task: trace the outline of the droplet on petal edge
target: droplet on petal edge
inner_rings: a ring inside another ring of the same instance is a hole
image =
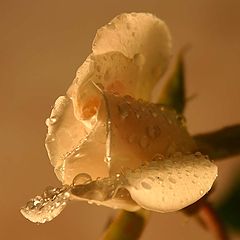
[[[47,187],[42,196],[37,196],[29,201],[25,206],[21,208],[21,212],[24,217],[31,221],[35,223],[44,223],[50,221],[60,214],[63,209],[64,209],[66,205],[69,200],[70,195],[68,186],[62,186],[64,187],[60,188]]]
[[[81,173],[77,175],[76,175],[73,180],[73,186],[80,185],[84,185],[90,183],[92,180],[91,176],[89,174],[85,173]]]

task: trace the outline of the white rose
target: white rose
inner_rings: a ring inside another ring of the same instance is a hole
[[[171,53],[171,38],[167,27],[164,22],[151,14],[142,13],[121,14],[105,26],[99,29],[93,42],[93,51],[78,70],[75,78],[66,95],[58,98],[47,122],[48,130],[46,141],[47,151],[58,178],[64,185],[68,185],[66,199],[75,199],[91,201],[101,205],[133,211],[143,208],[161,212],[177,211],[195,202],[209,191],[217,175],[217,167],[205,156],[198,153],[194,154],[196,147],[194,142],[188,133],[182,119],[174,110],[162,105],[152,103],[151,97],[153,88],[166,69]],[[43,222],[53,219],[60,211],[50,217],[35,217],[27,217],[33,221]]]

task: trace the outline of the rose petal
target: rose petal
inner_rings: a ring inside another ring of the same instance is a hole
[[[138,81],[138,85],[136,90],[137,98],[141,98],[148,100],[153,87],[166,68],[171,54],[171,38],[167,27],[164,22],[151,14],[147,13],[131,13],[129,14],[122,14],[116,17],[108,24],[98,30],[93,43],[93,53],[97,55],[109,52],[116,51],[120,52],[127,57],[136,61],[141,67],[141,73]]]
[[[75,79],[70,87],[68,91],[68,96],[73,100],[75,116],[81,121],[81,110],[83,106],[83,102],[86,100],[86,96],[91,97],[95,94],[91,82],[102,85],[106,91],[113,92],[117,93],[121,95],[131,95],[136,98],[136,88],[139,77],[139,67],[135,64],[133,60],[127,58],[120,53],[116,52],[113,52],[102,55],[97,55],[99,56],[91,55],[84,64],[84,65],[80,67],[78,71]]]
[[[160,154],[166,156],[175,152],[180,152],[185,153],[194,151],[196,147],[192,139],[187,132],[183,121],[183,117],[175,112],[175,110],[162,105],[150,104],[143,101],[138,101],[128,96],[122,97],[107,93],[104,93],[106,100],[111,123],[110,159],[110,174],[114,175],[127,168],[134,169],[138,167],[145,162],[151,161],[156,154]]]
[[[67,97],[61,95],[56,101],[51,113],[51,116],[46,121],[48,128],[48,133],[45,142],[46,148],[50,159],[52,164],[56,168],[54,169],[59,169],[62,165],[63,160],[66,153],[73,149],[79,144],[80,140],[86,136],[86,132],[82,123],[78,121],[75,117],[73,113],[73,108],[72,101]],[[56,174],[60,181],[64,180],[63,179],[63,171],[56,171]]]
[[[50,118],[54,119],[56,115],[59,120],[53,124],[48,124],[48,135],[46,139],[46,147],[50,158],[59,179],[64,182],[64,177],[73,175],[66,173],[65,168],[69,163],[65,161],[67,156],[75,149],[92,130],[93,126],[90,122],[83,119],[96,114],[95,109],[99,107],[95,97],[95,90],[89,86],[91,82],[100,83],[104,86],[105,90],[111,92],[117,92],[122,95],[129,94],[136,98],[140,96],[147,98],[140,93],[142,87],[148,96],[153,83],[160,75],[163,69],[169,56],[170,47],[168,30],[163,22],[150,14],[124,14],[117,19],[113,20],[116,24],[116,31],[113,32],[121,37],[116,42],[116,47],[114,51],[105,49],[103,54],[98,55],[101,48],[102,41],[105,37],[104,31],[102,31],[102,37],[95,39],[95,49],[93,54],[91,54],[79,69],[76,77],[69,89],[66,97],[60,97],[58,102],[54,105],[60,105],[60,108],[56,107],[53,111]],[[123,41],[122,37],[124,36],[124,42],[132,40],[129,34],[122,32],[125,26],[130,24],[132,29],[135,29],[134,45],[136,44],[135,48],[130,53],[131,44],[124,47],[127,52],[122,51],[120,47],[119,42]],[[153,35],[156,40],[152,46],[144,47],[142,44],[150,45],[148,43]],[[80,164],[76,163],[76,165],[85,167],[88,164]],[[105,172],[99,171],[100,176],[105,176]],[[154,69],[159,65],[160,69]],[[139,27],[140,23],[144,28]],[[81,169],[76,168],[75,172]],[[71,177],[67,181],[71,181]]]
[[[210,190],[217,175],[217,167],[209,160],[204,156],[198,153],[195,155],[180,155],[154,161],[150,162],[148,165],[139,167],[139,168],[132,171],[128,171],[125,176],[129,183],[128,189],[133,199],[142,207],[153,211],[164,212],[170,212],[179,210],[193,203],[199,199]]]

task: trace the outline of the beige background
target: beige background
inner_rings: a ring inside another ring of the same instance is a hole
[[[105,24],[116,15],[123,12],[140,11],[154,13],[167,22],[173,35],[175,51],[188,42],[192,47],[187,56],[187,89],[188,97],[197,93],[197,97],[188,104],[186,111],[190,133],[196,133],[219,128],[225,125],[240,122],[240,113],[239,109],[240,99],[240,1],[228,0],[224,1],[216,0],[181,0],[113,1],[86,1],[74,0],[68,1],[54,0],[44,1],[19,0],[6,1],[0,0],[0,93],[1,111],[0,126],[1,136],[0,141],[1,151],[0,174],[0,239],[48,240],[52,239],[65,240],[81,239],[86,240],[97,239],[110,215],[114,214],[114,210],[78,202],[71,203],[60,216],[50,223],[38,226],[27,221],[19,214],[19,208],[31,197],[42,192],[46,185],[59,185],[53,172],[44,147],[44,140],[46,132],[45,119],[49,116],[50,108],[56,98],[64,93],[74,77],[77,68],[91,51],[91,42],[94,36],[96,29]],[[187,218],[179,213],[169,214],[158,214],[154,213],[143,235],[141,240],[170,239],[212,239],[208,233],[197,225],[194,219]],[[234,166],[239,165],[239,157],[219,163],[220,169],[216,195],[220,196],[224,194]]]

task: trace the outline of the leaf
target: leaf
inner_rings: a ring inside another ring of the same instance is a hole
[[[185,95],[184,69],[184,65],[183,56],[185,52],[183,48],[178,54],[176,57],[175,61],[173,64],[172,68],[164,82],[162,88],[159,99],[158,98],[158,103],[164,104],[173,107],[178,113],[182,113],[184,110],[186,100]]]
[[[237,125],[229,126],[219,130],[212,132],[204,134],[195,135],[194,138],[199,148],[198,150],[203,153],[208,155],[212,159],[219,159],[229,157],[240,154],[240,124]]]
[[[219,215],[222,220],[227,226],[233,230],[240,232],[240,168],[236,173],[236,175],[228,193],[226,194],[224,199],[217,205],[216,209]]]
[[[146,224],[146,221],[150,213],[147,211],[142,209],[136,212],[132,212],[122,211],[118,214],[109,226],[104,234],[100,239],[103,240],[138,240]]]

